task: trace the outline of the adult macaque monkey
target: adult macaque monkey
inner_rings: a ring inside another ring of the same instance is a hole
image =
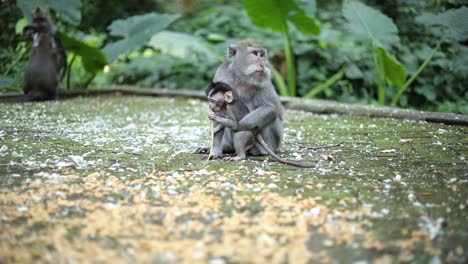
[[[27,101],[40,100],[55,99],[58,93],[61,88],[56,65],[57,61],[56,58],[57,54],[56,43],[52,35],[48,33],[35,33],[33,37],[33,45],[30,56],[30,60],[25,73],[23,90],[25,95],[20,97],[18,101]]]
[[[57,50],[56,63],[58,71],[61,72],[60,80],[64,80],[63,79],[67,70],[67,56],[60,39],[58,35],[55,27],[51,20],[48,18],[46,10],[39,7],[36,7],[33,11],[31,23],[23,29],[23,34],[28,41],[34,42],[34,35],[37,33],[47,33],[51,35],[55,44],[55,49]]]
[[[262,136],[255,131],[250,130],[236,131],[239,127],[238,120],[242,120],[244,116],[249,115],[249,110],[246,105],[241,102],[235,91],[228,85],[221,82],[217,82],[210,85],[207,91],[210,109],[214,112],[209,114],[209,119],[213,120],[225,127],[231,128],[233,132],[233,142],[236,155],[235,157],[226,157],[225,160],[234,161],[242,160],[246,158],[246,150],[255,146],[262,148],[270,155],[278,161],[285,164],[305,168],[315,167],[315,165],[302,163],[284,159],[273,152],[264,140]]]
[[[250,112],[238,122],[238,131],[250,131],[257,130],[262,137],[273,152],[278,148],[283,138],[283,125],[282,116],[283,110],[271,80],[271,71],[266,49],[261,46],[253,40],[249,39],[240,41],[229,46],[225,55],[225,61],[217,70],[212,82],[223,82],[232,87],[235,92],[239,97],[240,102],[244,104]],[[230,153],[234,152],[233,138],[233,133],[232,129],[226,127],[223,129],[218,129],[215,135],[212,158],[217,158],[221,157],[223,153]],[[250,150],[249,154],[254,155],[265,155],[269,153],[260,146],[255,146]],[[194,152],[199,153],[205,153],[207,148],[199,148]]]

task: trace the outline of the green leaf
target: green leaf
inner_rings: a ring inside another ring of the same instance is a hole
[[[79,40],[65,34],[59,31],[59,36],[66,51],[72,52],[76,54],[81,57],[85,70],[91,74],[95,74],[101,71],[107,62],[106,58],[103,52],[98,48],[87,44]]]
[[[307,93],[305,97],[308,98],[314,98],[316,95],[329,88],[335,83],[341,79],[344,75],[346,69],[344,68],[343,68],[333,75],[327,80],[323,83],[319,84],[318,86],[314,87]]]
[[[450,61],[450,70],[455,73],[459,74],[465,77],[465,78],[468,77],[468,47],[464,46],[460,46],[460,50],[458,51],[457,56]]]
[[[160,14],[154,13],[150,13],[143,15],[139,15],[130,17],[124,20],[115,20],[108,28],[110,31],[110,35],[123,37],[122,39],[104,46],[104,51],[109,61],[113,61],[120,55],[127,54],[140,48],[147,43],[150,38],[167,27],[179,17],[179,15]]]
[[[183,58],[191,58],[196,60],[201,57],[201,59],[206,60],[210,62],[216,62],[223,59],[222,57],[213,52],[205,42],[201,39],[185,33],[174,32],[170,31],[161,31],[152,37],[148,44],[150,46],[161,51],[162,53],[169,54],[176,57]]]
[[[47,1],[41,1],[42,3],[38,2],[40,1],[22,0],[17,0],[17,5],[20,9],[25,17],[26,17],[28,21],[31,21],[32,13],[33,9],[38,6],[44,7]]]
[[[69,23],[73,25],[79,25],[81,18],[81,0],[44,0],[40,1],[24,0],[17,0],[17,5],[21,10],[24,16],[30,21],[31,21],[33,9],[37,7],[50,8],[54,10],[64,21]]]
[[[15,26],[15,33],[18,35],[22,35],[23,33],[23,28],[27,26],[28,22],[26,18],[21,18],[23,19],[18,20]]]
[[[81,21],[81,1],[79,0],[48,0],[49,6],[52,9],[58,13],[61,19],[62,19],[66,22],[71,24],[72,25],[79,25]]]
[[[404,84],[407,76],[407,71],[405,67],[395,58],[391,55],[382,47],[378,45],[375,45],[374,50],[376,52],[379,68],[382,72],[385,77],[385,80],[389,83],[394,85],[400,89]]]
[[[441,33],[444,38],[457,40],[458,41],[463,41],[468,39],[468,7],[463,7],[456,9],[451,9],[439,14],[425,13],[417,17],[416,21],[427,26],[437,26],[442,28]]]
[[[428,85],[423,85],[425,86],[416,87],[415,92],[425,97],[428,101],[433,102],[435,102],[437,98],[437,95],[434,88],[433,87]]]
[[[293,0],[241,0],[246,10],[249,17],[253,23],[259,27],[282,33],[286,33],[289,32],[288,23],[290,23],[296,27],[299,31],[306,35],[318,35],[320,32],[320,27],[313,17],[308,16],[302,8]]]
[[[6,88],[7,87],[14,83],[14,79],[12,77],[6,76],[0,76],[0,89]]]
[[[281,74],[273,67],[272,66],[273,78],[275,85],[278,90],[280,95],[283,96],[289,96],[288,88],[287,87]]]
[[[398,30],[396,26],[391,19],[379,11],[363,4],[362,3],[349,1],[343,6],[343,16],[350,22],[349,26],[358,39],[366,40],[370,40],[386,47],[399,43]]]
[[[317,7],[317,5],[316,0],[298,0],[298,2],[299,6],[303,9],[308,16],[313,17],[316,11]]]

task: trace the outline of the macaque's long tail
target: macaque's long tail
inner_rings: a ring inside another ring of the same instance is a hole
[[[264,140],[260,134],[259,133],[256,137],[256,138],[259,143],[267,152],[270,155],[278,161],[285,164],[303,168],[312,168],[316,166],[314,164],[310,164],[298,162],[293,161],[285,159],[279,156],[274,152],[271,149]]]
[[[0,99],[0,103],[10,103],[27,102],[33,101],[36,99],[38,95],[35,93],[28,93],[30,94],[25,94],[6,96]]]

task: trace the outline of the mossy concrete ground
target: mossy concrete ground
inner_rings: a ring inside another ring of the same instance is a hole
[[[201,155],[192,154],[195,148],[209,143],[209,126],[206,103],[198,100],[122,96],[109,96],[49,102],[17,104],[0,104],[0,206],[2,210],[0,222],[0,262],[43,261],[48,262],[89,260],[100,254],[109,260],[171,263],[185,261],[222,263],[237,262],[287,262],[420,261],[465,262],[468,256],[468,127],[390,119],[376,119],[317,114],[288,110],[285,114],[285,140],[279,151],[280,155],[291,159],[317,162],[316,168],[301,169],[280,164],[269,157],[254,157],[242,162],[210,161],[205,164]],[[156,230],[163,235],[148,235],[148,230]]]

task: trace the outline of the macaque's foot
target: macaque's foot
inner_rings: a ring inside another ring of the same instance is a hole
[[[209,152],[209,147],[198,147],[194,152],[194,154],[205,154]]]
[[[233,157],[225,157],[224,160],[227,161],[238,161],[246,159],[244,158],[246,157],[239,156],[235,156]]]
[[[207,156],[209,155],[204,155],[202,159],[203,160],[209,159],[210,160],[220,159],[224,156],[221,154],[214,154],[216,155]]]
[[[260,149],[256,147],[253,147],[251,150],[250,148],[249,155],[254,156],[263,156],[268,155],[268,151],[267,153],[266,150]]]

